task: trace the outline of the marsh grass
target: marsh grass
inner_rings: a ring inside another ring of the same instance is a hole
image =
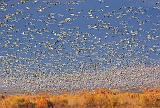
[[[1,95],[0,102],[0,108],[160,108],[160,90],[154,89],[156,90],[148,90],[142,93],[137,93],[121,92],[112,90],[102,89],[97,89],[99,90],[90,91],[86,91],[74,93],[75,94],[67,93],[59,95],[44,95],[46,94],[40,95],[29,95],[11,96],[7,96]]]

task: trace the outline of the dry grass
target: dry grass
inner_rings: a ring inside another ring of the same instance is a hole
[[[136,93],[120,92],[113,90],[112,91],[105,89],[97,89],[99,90],[91,91],[90,92],[88,91],[79,92],[72,94],[68,93],[60,95],[31,95],[11,96],[5,96],[1,95],[0,100],[0,108],[160,108],[160,89],[158,89],[146,90],[145,92],[141,93]]]

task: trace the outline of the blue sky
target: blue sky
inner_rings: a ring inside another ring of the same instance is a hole
[[[98,70],[110,68],[114,66],[119,67],[127,66],[136,64],[158,64],[160,60],[160,5],[159,0],[88,0],[81,0],[77,1],[69,0],[68,1],[64,0],[30,0],[26,3],[22,3],[18,0],[7,0],[1,4],[0,15],[0,22],[2,26],[0,28],[0,56],[7,61],[9,57],[16,60],[10,60],[9,66],[13,68],[18,64],[25,65],[28,69],[45,71],[52,71],[61,72],[65,71],[70,72],[77,71],[88,70],[94,71],[96,67]]]

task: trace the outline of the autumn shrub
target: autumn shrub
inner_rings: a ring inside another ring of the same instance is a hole
[[[105,96],[101,94],[97,94],[99,95],[96,95],[95,99],[96,105],[97,107],[102,108],[106,108],[110,106],[111,104],[110,100],[109,100],[108,96],[105,95]]]
[[[62,96],[56,96],[51,98],[50,97],[50,101],[54,107],[55,108],[69,108],[68,99],[66,97]]]
[[[95,108],[96,106],[96,101],[94,95],[88,95],[85,100],[85,107],[88,108]]]
[[[13,97],[9,97],[5,99],[1,100],[0,104],[0,108],[35,108],[35,104],[27,99],[27,98],[19,96],[15,96]]]
[[[36,95],[30,96],[32,95],[13,96],[6,96],[1,98],[0,101],[0,108],[160,108],[160,93],[159,91],[153,92],[153,89],[152,92],[136,93],[126,93],[122,92],[117,93],[113,93],[109,91],[105,91],[103,88],[103,90],[93,91],[86,91],[83,93],[68,94],[56,95],[50,96],[52,95]]]
[[[120,102],[118,97],[116,96],[111,96],[110,100],[111,102],[111,106],[114,107],[120,105]]]
[[[36,99],[36,108],[48,108],[48,102],[44,97],[40,97]]]

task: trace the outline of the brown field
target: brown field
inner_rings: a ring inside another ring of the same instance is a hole
[[[60,95],[36,94],[38,95],[14,95],[9,96],[1,95],[0,100],[0,108],[160,108],[160,89],[145,90],[143,93],[137,93],[121,92],[117,90],[99,89],[91,91],[84,91],[73,93],[64,93]]]

